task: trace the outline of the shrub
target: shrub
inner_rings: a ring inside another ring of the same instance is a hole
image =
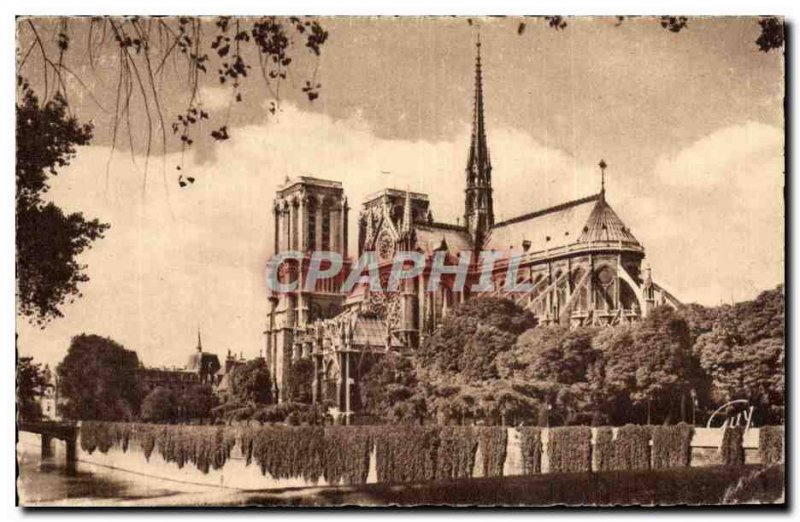
[[[727,427],[724,431],[721,447],[720,449],[722,457],[722,461],[724,465],[733,466],[739,466],[744,464],[744,451],[742,442],[743,436],[743,428],[739,426]]]
[[[682,423],[672,426],[657,426],[653,427],[652,464],[653,468],[664,468],[689,466],[691,462],[691,442],[694,432],[694,428],[687,424]]]
[[[405,425],[401,426],[383,426],[376,431],[375,445],[376,449],[376,467],[379,482],[398,482],[431,480],[435,478],[435,468],[438,458],[438,449],[440,441],[439,432],[440,428],[433,426],[418,426]]]
[[[618,428],[616,438],[613,442],[613,448],[611,464],[612,469],[617,470],[646,470],[650,468],[650,448],[649,444],[651,432],[651,426],[646,426],[629,424]]]
[[[760,429],[759,438],[759,453],[762,464],[767,465],[784,462],[784,426],[765,426]]]
[[[613,445],[613,429],[610,427],[598,427],[596,431],[595,443],[593,452],[594,468],[597,471],[608,471],[612,469]]]
[[[242,447],[247,449],[247,454],[260,465],[262,473],[268,473],[274,478],[279,479],[295,477],[301,477],[314,484],[324,473],[323,459],[324,447],[324,431],[322,427],[310,426],[289,427],[285,426],[263,426],[251,429],[246,435],[247,440],[242,440]]]
[[[344,484],[349,485],[366,483],[369,471],[370,454],[373,446],[373,434],[369,427],[357,426],[329,426],[324,429],[324,447],[322,456],[323,468],[323,475],[328,484]]]
[[[523,475],[532,475],[541,473],[542,444],[541,437],[541,429],[536,427],[521,427],[516,429],[519,434],[521,454],[522,455]]]
[[[498,477],[503,475],[503,468],[506,456],[507,436],[507,429],[504,427],[482,427],[478,429],[481,450],[483,475],[485,477]]]
[[[551,472],[586,472],[591,471],[591,429],[587,427],[579,427],[561,427],[551,429],[549,433],[548,450],[549,463]]]
[[[728,488],[722,500],[722,504],[761,503],[774,503],[785,499],[785,473],[784,466],[780,464],[773,464],[764,468],[758,469],[741,478],[736,485]]]
[[[440,428],[439,435],[440,440],[437,452],[436,469],[436,475],[438,479],[461,478],[470,478],[473,471],[478,443],[478,435],[473,427],[451,427],[445,426]]]
[[[131,441],[136,441],[148,460],[155,446],[165,461],[176,463],[180,468],[189,461],[206,474],[211,467],[218,469],[223,466],[229,457],[236,440],[234,431],[228,428],[211,426],[173,426],[133,423],[84,422],[81,426],[81,448],[90,453],[97,449],[104,453],[113,447],[118,447],[126,452]]]

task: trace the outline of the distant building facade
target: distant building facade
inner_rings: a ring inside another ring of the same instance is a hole
[[[465,175],[463,221],[458,224],[435,222],[427,194],[387,189],[367,197],[358,215],[358,255],[371,250],[378,255],[384,289],[395,254],[401,251],[420,252],[428,259],[443,251],[448,264],[457,265],[460,252],[500,251],[507,257],[495,263],[492,275],[496,290],[491,295],[509,298],[532,313],[540,324],[561,324],[573,326],[614,325],[636,321],[660,304],[678,305],[677,299],[654,281],[650,270],[642,265],[646,251],[607,201],[604,180],[605,163],[601,161],[603,180],[600,193],[498,222],[495,218],[491,163],[485,126],[480,47],[478,43],[472,130]],[[291,362],[309,356],[314,364],[313,399],[347,415],[359,410],[359,383],[371,364],[390,350],[408,354],[433,331],[452,307],[475,295],[465,288],[457,291],[446,277],[434,292],[427,291],[429,271],[405,281],[397,292],[371,292],[367,286],[358,286],[348,295],[342,295],[339,290],[348,270],[347,231],[348,204],[341,182],[304,177],[288,180],[277,192],[273,207],[275,253],[298,251],[308,253],[318,250],[336,251],[347,261],[339,276],[321,282],[311,291],[303,291],[309,256],[290,273],[280,275],[300,281],[296,291],[270,295],[266,332],[266,357],[278,401],[286,400]],[[519,269],[510,291],[503,288],[511,256],[519,258]],[[477,263],[470,268],[469,281],[476,282],[480,275]],[[530,289],[515,292],[513,286],[525,283]],[[284,264],[282,270],[292,271],[291,266]]]
[[[136,374],[142,390],[146,393],[160,387],[169,389],[178,392],[182,392],[190,388],[203,385],[215,386],[218,382],[218,373],[221,368],[218,355],[203,351],[201,336],[198,329],[197,345],[195,352],[191,354],[184,368],[150,368],[142,367],[136,370]]]

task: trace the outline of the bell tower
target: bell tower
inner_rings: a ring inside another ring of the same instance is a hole
[[[475,241],[476,249],[480,247],[488,231],[494,224],[493,199],[491,183],[491,174],[492,170],[486,138],[482,81],[481,56],[481,43],[479,38],[476,44],[477,53],[476,62],[474,102],[471,140],[466,169],[466,181],[464,223]]]

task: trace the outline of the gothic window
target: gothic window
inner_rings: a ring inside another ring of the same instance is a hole
[[[295,204],[293,204],[291,214],[291,249],[297,250],[298,246],[299,235],[298,230],[298,206]]]
[[[310,198],[307,206],[308,210],[307,229],[307,249],[315,250],[316,240],[316,230],[317,210],[314,198]]]
[[[330,249],[330,235],[331,231],[330,222],[330,209],[326,202],[322,209],[322,250],[326,251]]]

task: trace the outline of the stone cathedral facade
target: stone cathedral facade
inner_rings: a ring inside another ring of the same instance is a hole
[[[540,324],[613,325],[638,320],[659,304],[678,305],[676,298],[654,282],[649,269],[643,268],[644,248],[608,203],[604,187],[594,195],[496,222],[494,212],[491,163],[485,125],[480,48],[478,43],[471,142],[465,171],[464,214],[461,224],[436,222],[427,194],[387,189],[369,196],[358,212],[358,254],[374,250],[379,260],[384,289],[396,251],[416,251],[430,259],[438,252],[445,252],[447,263],[458,264],[459,253],[495,250],[520,259],[516,283],[528,283],[524,292],[504,290],[508,258],[495,262],[493,276],[497,288],[490,295],[506,297],[532,312]],[[338,252],[346,261],[341,275],[319,282],[313,290],[271,294],[266,333],[266,353],[276,398],[287,401],[291,362],[308,357],[313,363],[312,400],[330,406],[333,412],[346,417],[360,410],[360,380],[374,362],[389,351],[410,353],[432,332],[452,307],[473,296],[468,290],[456,291],[446,277],[434,292],[427,292],[428,272],[403,282],[397,292],[370,292],[369,286],[359,285],[346,296],[339,291],[349,269],[348,234],[349,203],[340,182],[301,176],[287,181],[278,189],[273,207],[275,253],[292,250],[308,253],[305,261],[294,267],[293,276],[302,282],[311,252],[322,250]],[[477,282],[480,267],[475,263],[468,278]]]

